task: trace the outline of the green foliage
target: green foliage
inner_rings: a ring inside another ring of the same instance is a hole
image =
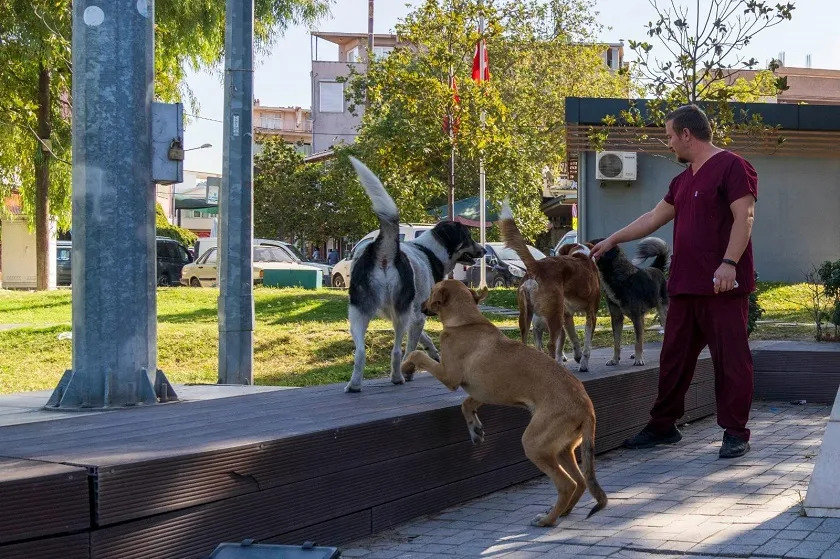
[[[649,59],[654,46],[647,42],[629,41],[630,47],[638,56],[637,70],[657,99],[664,99],[670,96],[692,103],[702,99],[728,100],[733,98],[729,83],[738,77],[738,69],[755,69],[759,62],[755,59],[745,60],[738,54],[757,34],[792,18],[794,3],[770,5],[766,2],[754,0],[711,0],[706,13],[700,13],[699,2],[693,15],[689,13],[689,8],[670,3],[670,7],[661,8],[657,0],[651,0],[656,19],[648,23],[646,35],[659,41],[670,54],[663,59]],[[787,89],[786,80],[780,77],[776,83],[778,91]],[[771,69],[777,68],[778,64],[772,64]]]
[[[34,216],[34,166],[43,158],[49,158],[50,168],[49,209],[63,231],[70,227],[71,155],[71,58],[70,49],[72,0],[5,0],[0,6],[0,199],[14,189],[21,192],[24,213]],[[155,97],[165,101],[186,100],[194,113],[198,108],[195,98],[184,81],[188,70],[219,70],[224,51],[225,2],[208,2],[204,0],[158,0],[154,3],[155,19]],[[291,24],[312,23],[328,13],[332,0],[255,0],[255,39],[258,52],[264,52]],[[38,136],[38,76],[43,67],[50,75],[50,116],[52,132],[46,146]]]
[[[479,160],[483,155],[488,199],[494,205],[509,196],[522,234],[531,241],[548,226],[540,208],[544,170],[558,176],[565,160],[564,105],[566,96],[626,97],[630,89],[629,76],[610,74],[600,56],[604,46],[594,43],[599,27],[594,20],[593,2],[574,0],[485,2],[483,10],[491,80],[477,85],[470,77],[477,41],[480,9],[477,0],[426,0],[396,26],[396,32],[407,46],[369,64],[365,74],[350,73],[347,95],[353,106],[368,103],[354,148],[359,157],[378,174],[397,202],[403,221],[429,221],[427,210],[447,203],[451,150],[456,147],[456,199],[477,195],[479,188]],[[444,123],[451,119],[458,124],[453,141]],[[456,103],[450,83],[451,75],[455,78],[460,100]],[[347,190],[361,190],[356,181]]]
[[[301,238],[316,241],[347,236],[358,238],[379,226],[370,209],[370,202],[360,187],[354,188],[349,185],[358,184],[355,173],[346,156],[354,148],[350,147],[340,147],[336,149],[337,159],[315,164],[304,164],[302,155],[280,138],[270,138],[264,142],[262,152],[255,157],[254,190],[254,211],[255,237]]]
[[[198,238],[196,234],[189,230],[172,224],[167,220],[166,215],[160,203],[156,203],[156,235],[170,238],[179,241],[187,247],[192,247]]]
[[[71,21],[71,0],[7,0],[0,10],[0,197],[5,197],[10,191],[17,190],[21,193],[23,211],[30,217],[34,216],[36,165],[45,160],[50,167],[50,185],[49,189],[50,213],[57,218],[59,228],[64,231],[69,227],[70,209],[70,167],[71,151],[70,110],[70,85],[71,79],[69,34]],[[39,76],[43,68],[49,75],[49,92],[50,104],[46,112],[53,129],[43,143],[38,134]]]
[[[748,321],[748,327],[747,329],[749,337],[755,330],[757,325],[757,321],[765,314],[765,310],[759,302],[759,296],[758,289],[749,294]],[[758,281],[758,273],[754,271],[755,280]]]
[[[840,260],[833,262],[827,261],[823,262],[817,270],[818,275],[823,285],[823,290],[826,296],[832,300],[833,306],[826,314],[826,319],[835,325],[835,338],[840,330]]]
[[[656,17],[648,23],[646,33],[651,40],[656,39],[663,48],[664,58],[650,58],[655,45],[645,41],[629,41],[629,46],[638,56],[629,72],[643,84],[645,95],[652,99],[642,107],[635,107],[604,120],[605,126],[664,126],[664,118],[672,110],[682,105],[693,103],[702,105],[712,124],[714,143],[725,146],[730,144],[732,131],[745,132],[758,143],[773,137],[779,146],[785,141],[778,133],[778,127],[766,126],[760,115],[733,111],[731,102],[758,102],[765,98],[771,98],[788,89],[787,78],[775,75],[780,63],[773,61],[766,70],[757,71],[753,75],[743,74],[743,70],[757,70],[758,60],[746,60],[738,54],[762,31],[792,19],[793,3],[772,5],[758,0],[710,0],[707,13],[701,13],[699,4],[693,14],[688,8],[671,2],[669,7],[660,7],[658,0],[650,0]],[[607,141],[608,131],[592,128],[589,138],[598,150]],[[648,140],[648,135],[641,132],[639,140]]]
[[[226,6],[224,1],[188,0],[156,0],[154,4],[155,18],[155,35],[156,97],[165,101],[186,100],[194,112],[198,109],[197,101],[185,81],[187,71],[216,71],[221,79],[225,40],[225,14]],[[329,13],[329,8],[334,0],[254,0],[254,28],[255,54],[265,54],[292,24],[312,24]]]

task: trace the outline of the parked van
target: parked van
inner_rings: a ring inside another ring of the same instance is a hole
[[[59,286],[69,286],[71,283],[71,267],[72,245],[71,241],[58,240],[56,243],[56,284]]]
[[[158,286],[178,286],[181,282],[181,276],[183,267],[193,261],[193,257],[184,245],[173,239],[158,236],[156,239],[156,247],[157,263],[156,274]]]
[[[178,286],[181,282],[181,275],[183,267],[194,260],[187,247],[175,240],[167,237],[156,236],[156,282],[158,286]],[[57,285],[71,285],[72,253],[72,241],[57,241],[56,266]]]

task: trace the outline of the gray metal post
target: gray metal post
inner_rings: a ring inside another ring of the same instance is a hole
[[[253,280],[253,190],[252,186],[253,164],[252,144],[253,78],[253,0],[226,0],[224,141],[223,172],[219,208],[219,275],[220,295],[218,304],[219,312],[219,384],[253,384],[253,339],[254,317]]]
[[[156,294],[155,199],[151,160],[151,113],[154,71],[153,21],[153,1],[119,0],[103,3],[90,0],[73,1],[72,57],[73,69],[73,163],[72,222],[73,226],[72,285],[72,370],[67,371],[45,406],[49,409],[103,408],[156,403],[158,398],[169,399],[174,395],[163,374],[156,370]]]

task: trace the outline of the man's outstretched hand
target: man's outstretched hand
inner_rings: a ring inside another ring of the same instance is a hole
[[[602,256],[617,245],[608,237],[595,245],[591,251],[591,255],[594,260],[598,260]]]

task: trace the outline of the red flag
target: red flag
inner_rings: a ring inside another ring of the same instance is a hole
[[[482,39],[476,47],[474,57],[472,71],[472,79],[478,82],[485,81],[489,81],[490,79],[489,63],[486,44]],[[481,50],[484,58],[484,74],[483,79],[480,75],[480,67],[479,50]]]

